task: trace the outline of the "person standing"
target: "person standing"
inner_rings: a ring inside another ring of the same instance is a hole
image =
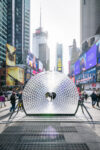
[[[100,96],[100,92],[98,88],[97,90],[97,105],[99,108]]]
[[[0,93],[0,99],[1,107],[2,109],[2,105],[3,103],[5,107],[6,106],[5,103],[5,97],[2,91]]]
[[[92,107],[94,108],[96,107],[94,107],[97,101],[97,95],[95,91],[95,90],[92,91],[94,92],[90,95],[92,99]]]
[[[10,98],[12,106],[10,109],[10,113],[11,112],[13,111],[14,113],[15,109],[16,97],[15,92],[13,90],[11,97]]]
[[[23,108],[23,104],[22,97],[22,90],[21,90],[18,95],[18,112],[19,110],[19,109]]]

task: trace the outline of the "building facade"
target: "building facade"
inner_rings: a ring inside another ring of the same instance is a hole
[[[81,90],[84,90],[96,88],[100,88],[100,38],[94,42],[88,49],[88,50],[83,53],[79,56],[74,64],[70,65],[70,77],[75,79],[75,83],[78,88],[79,86]]]
[[[24,64],[26,63],[26,59],[28,52],[30,48],[30,0],[8,0],[8,5],[7,12],[8,10],[7,21],[7,32],[8,30],[7,37],[7,43],[15,47],[16,47],[16,51],[17,63],[24,63]]]
[[[50,55],[50,51],[47,44],[48,34],[47,32],[43,32],[43,31],[41,27],[37,29],[36,30],[36,31],[33,35],[33,43],[32,52],[34,56],[40,60],[43,64],[43,66],[45,70],[49,70],[49,65]]]
[[[75,63],[75,62],[81,53],[80,49],[77,47],[76,41],[77,40],[73,39],[73,43],[70,47],[69,45],[69,52],[70,62],[71,64]]]
[[[80,20],[81,28],[80,26],[81,31],[80,36],[81,34],[81,43],[90,37],[94,36],[96,34],[100,34],[100,0],[80,0]]]
[[[6,61],[6,50],[7,36],[7,0],[0,0],[0,68],[2,64],[2,63]]]

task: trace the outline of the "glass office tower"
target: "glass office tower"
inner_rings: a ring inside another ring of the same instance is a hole
[[[28,52],[30,48],[30,0],[8,0],[8,14],[7,18],[8,22],[7,30],[8,28],[7,43],[13,45],[15,48],[16,46],[16,50],[17,62],[18,64],[23,63],[25,64],[26,62],[26,57]]]
[[[0,68],[1,66],[1,65],[4,61],[5,63],[6,57],[6,50],[7,36],[7,0],[0,0]]]

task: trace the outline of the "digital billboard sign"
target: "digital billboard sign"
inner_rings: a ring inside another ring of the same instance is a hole
[[[61,57],[58,57],[57,60],[57,71],[62,72],[62,61]]]
[[[80,57],[80,72],[82,72],[86,70],[86,53],[84,54]]]
[[[8,67],[6,70],[6,85],[9,86],[15,85],[15,83],[16,81],[22,84],[24,84],[24,69],[19,67]]]
[[[8,44],[6,44],[7,49],[6,52],[6,65],[9,66],[15,66],[16,62],[16,48]]]
[[[80,60],[78,60],[77,62],[76,60],[75,67],[75,71],[74,69],[75,75],[76,75],[80,73]]]
[[[97,46],[97,57],[100,58],[100,42]]]
[[[70,75],[73,76],[74,76],[74,64],[70,66]]]
[[[90,48],[90,49],[86,54],[86,69],[88,69],[96,65],[97,61],[96,53],[97,51],[97,46],[95,44],[94,46]]]
[[[93,69],[88,70],[85,72],[75,77],[75,80],[76,84],[81,84],[92,83],[96,83],[96,68],[91,68]]]
[[[30,52],[27,56],[27,64],[35,70],[37,71],[38,69],[38,59],[31,53]]]

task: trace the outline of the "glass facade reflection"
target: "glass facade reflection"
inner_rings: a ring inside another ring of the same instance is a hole
[[[29,50],[30,40],[30,0],[8,0],[8,31],[7,42],[15,47],[16,47],[16,54],[18,61],[17,63],[25,63],[27,54]]]
[[[0,0],[0,67],[2,63],[5,62],[6,58],[6,50],[7,36],[7,0]]]

